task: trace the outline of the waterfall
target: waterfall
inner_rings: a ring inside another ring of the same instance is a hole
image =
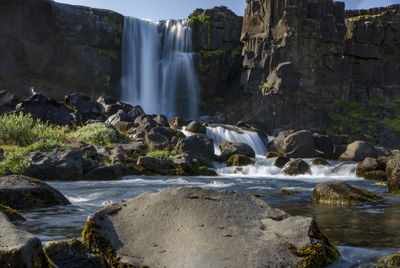
[[[146,113],[151,114],[164,114],[171,118],[174,116],[182,116],[192,118],[197,118],[198,114],[198,98],[199,86],[193,64],[193,57],[191,39],[191,31],[188,20],[178,21],[169,20],[156,23],[131,17],[125,17],[124,21],[123,40],[123,52],[122,79],[121,83],[122,87],[122,99],[127,102],[134,105],[141,105]]]
[[[265,157],[267,151],[265,146],[261,138],[258,133],[244,130],[237,127],[225,125],[211,125],[206,128],[206,135],[214,140],[215,152],[219,156],[221,153],[219,146],[222,142],[228,141],[234,143],[244,143],[250,146],[254,151],[256,155],[263,156]]]

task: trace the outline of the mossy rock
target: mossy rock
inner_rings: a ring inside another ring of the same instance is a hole
[[[11,208],[8,206],[4,206],[0,204],[0,212],[4,213],[10,221],[23,221],[27,219],[15,210]]]
[[[194,133],[206,134],[206,129],[205,125],[201,124],[201,122],[197,121],[193,120],[195,121],[191,121],[187,126],[185,130],[189,132]]]
[[[378,163],[377,159],[368,157],[362,161],[358,163],[356,170],[356,175],[359,177],[364,177],[364,176],[366,173],[378,170]]]
[[[281,156],[279,153],[275,152],[268,152],[266,156],[266,158],[273,158]]]
[[[334,262],[338,259],[339,255],[338,251],[334,247],[330,245],[324,245],[322,243],[318,243],[314,244],[310,244],[307,246],[303,247],[298,250],[290,243],[289,248],[293,254],[303,259],[301,262],[297,264],[296,268],[324,267]]]
[[[292,190],[282,189],[280,192],[281,195],[287,195],[285,196],[295,195],[299,194],[299,192]]]
[[[229,158],[226,163],[227,163],[228,166],[246,166],[251,164],[252,163],[251,158],[245,155],[237,154],[235,154],[230,157]]]
[[[371,171],[364,174],[364,179],[369,180],[375,180],[386,181],[387,179],[385,171],[379,170],[375,170],[377,171]]]
[[[298,175],[311,174],[311,170],[310,167],[304,160],[300,159],[297,159],[293,161],[283,170],[282,169],[282,173],[287,175],[294,176]]]
[[[329,166],[329,162],[325,159],[320,157],[316,157],[318,158],[313,159],[311,163],[314,165],[318,165]]]
[[[289,161],[290,163],[290,158],[288,158],[284,156],[278,156],[275,160],[273,164],[275,166],[279,168],[283,168]]]
[[[197,170],[198,175],[209,176],[215,176],[219,175],[213,170],[211,170],[206,166],[202,166],[198,168],[198,172]]]
[[[327,204],[342,205],[348,206],[351,205],[355,205],[360,203],[380,201],[383,198],[370,191],[356,186],[352,186],[344,182],[328,182],[324,183],[317,184],[314,190],[311,200],[315,203]]]
[[[378,265],[377,267],[393,268],[397,268],[400,267],[400,252],[398,252],[394,254],[387,257],[382,258],[378,261]]]

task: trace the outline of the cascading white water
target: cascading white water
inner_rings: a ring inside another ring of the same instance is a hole
[[[198,114],[198,98],[199,86],[193,64],[193,57],[191,39],[191,31],[187,20],[179,21],[170,20],[157,23],[126,16],[124,21],[123,42],[122,91],[122,99],[125,101],[134,105],[141,105],[146,113],[153,114],[164,114],[171,118],[174,116],[183,116],[191,118],[197,118]]]
[[[258,133],[244,130],[237,127],[225,125],[211,125],[206,128],[206,135],[214,140],[215,153],[220,156],[221,152],[219,146],[222,142],[227,141],[234,143],[244,143],[250,146],[254,151],[256,155],[263,156],[265,157],[267,150],[263,142]]]

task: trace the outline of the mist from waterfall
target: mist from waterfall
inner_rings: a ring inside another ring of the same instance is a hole
[[[182,116],[190,118],[198,118],[198,101],[199,87],[196,74],[194,69],[191,36],[191,31],[188,20],[177,21],[171,20],[156,23],[131,17],[125,17],[124,24],[123,37],[122,92],[122,98],[124,101],[134,105],[141,105],[147,114],[164,114],[171,119],[174,116]]]

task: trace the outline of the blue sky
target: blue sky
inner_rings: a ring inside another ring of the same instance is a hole
[[[215,6],[224,5],[228,7],[239,15],[243,15],[246,4],[246,0],[57,0],[57,2],[107,9],[113,10],[127,16],[134,16],[140,18],[146,18],[155,21],[166,19],[179,19],[186,18],[195,8],[211,8]],[[354,9],[361,8],[368,8],[380,6],[386,6],[392,4],[400,4],[400,0],[345,0],[346,4],[346,8]]]

